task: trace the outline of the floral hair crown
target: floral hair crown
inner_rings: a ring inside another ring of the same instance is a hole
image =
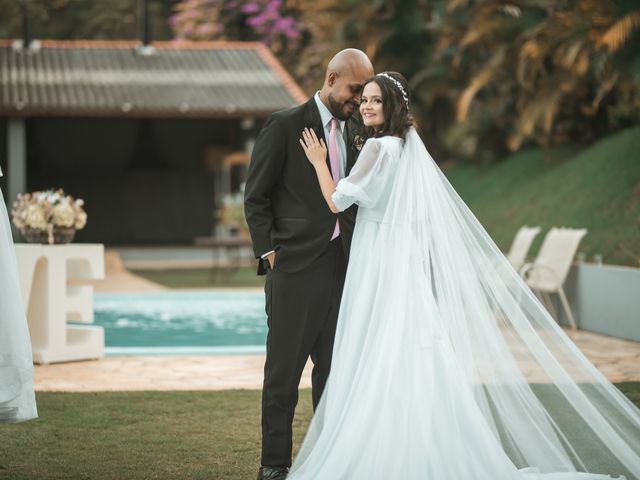
[[[383,77],[388,79],[389,80],[397,87],[401,94],[405,102],[407,108],[409,108],[409,103],[408,96],[405,90],[400,82],[396,79],[389,75],[385,73],[381,73],[376,76],[378,76]]]

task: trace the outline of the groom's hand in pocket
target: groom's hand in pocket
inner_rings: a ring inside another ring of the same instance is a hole
[[[275,265],[276,255],[276,254],[277,253],[273,252],[267,256],[267,259],[269,263],[271,269],[273,269]]]

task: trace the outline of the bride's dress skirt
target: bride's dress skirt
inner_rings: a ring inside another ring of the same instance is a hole
[[[0,190],[0,423],[13,423],[28,420],[37,417],[37,411],[33,383],[33,373],[32,352],[27,322],[20,292],[15,254],[6,208]]]
[[[469,371],[455,350],[435,302],[423,259],[415,257],[405,265],[389,265],[389,259],[396,256],[376,249],[379,223],[360,219],[353,241],[334,350],[331,374],[322,399],[290,476],[291,480],[373,480],[377,479],[428,480],[549,480],[610,479],[608,475],[577,473],[570,463],[557,459],[557,471],[550,470],[545,461],[543,472],[524,461],[518,466],[506,451],[509,443],[506,432],[488,422],[486,412],[479,407],[487,400],[486,387],[476,379],[470,380]],[[531,442],[541,441],[532,431]],[[395,268],[410,269],[398,272]],[[492,405],[485,405],[490,412]]]

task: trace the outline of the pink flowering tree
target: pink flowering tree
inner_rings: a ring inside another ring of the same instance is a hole
[[[211,40],[215,39],[260,41],[277,53],[285,56],[292,53],[301,47],[304,31],[301,23],[298,19],[300,13],[286,6],[282,0],[182,0],[175,7],[175,13],[170,19],[170,24],[174,32],[176,40]]]

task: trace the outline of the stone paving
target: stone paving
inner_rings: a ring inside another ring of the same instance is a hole
[[[107,249],[104,256],[105,260],[105,278],[100,280],[92,280],[88,282],[84,280],[76,282],[80,284],[91,284],[96,292],[106,293],[117,292],[156,292],[169,290],[163,286],[132,273],[126,268],[116,251]]]
[[[46,365],[36,365],[35,370],[35,387],[37,391],[85,391],[89,392],[106,391],[148,391],[195,390],[256,389],[262,387],[264,356],[253,355],[251,356],[130,356],[108,357],[98,360]],[[306,366],[301,386],[305,387],[310,386],[310,365]]]
[[[108,391],[142,391],[260,389],[262,384],[264,356],[260,355],[239,356],[165,356],[107,357],[99,360],[35,366],[35,386],[37,391],[85,391],[89,392]],[[640,343],[619,339],[584,331],[568,332],[583,352],[610,381],[615,382],[640,381]],[[302,388],[310,386],[311,365],[307,364],[301,384]]]

